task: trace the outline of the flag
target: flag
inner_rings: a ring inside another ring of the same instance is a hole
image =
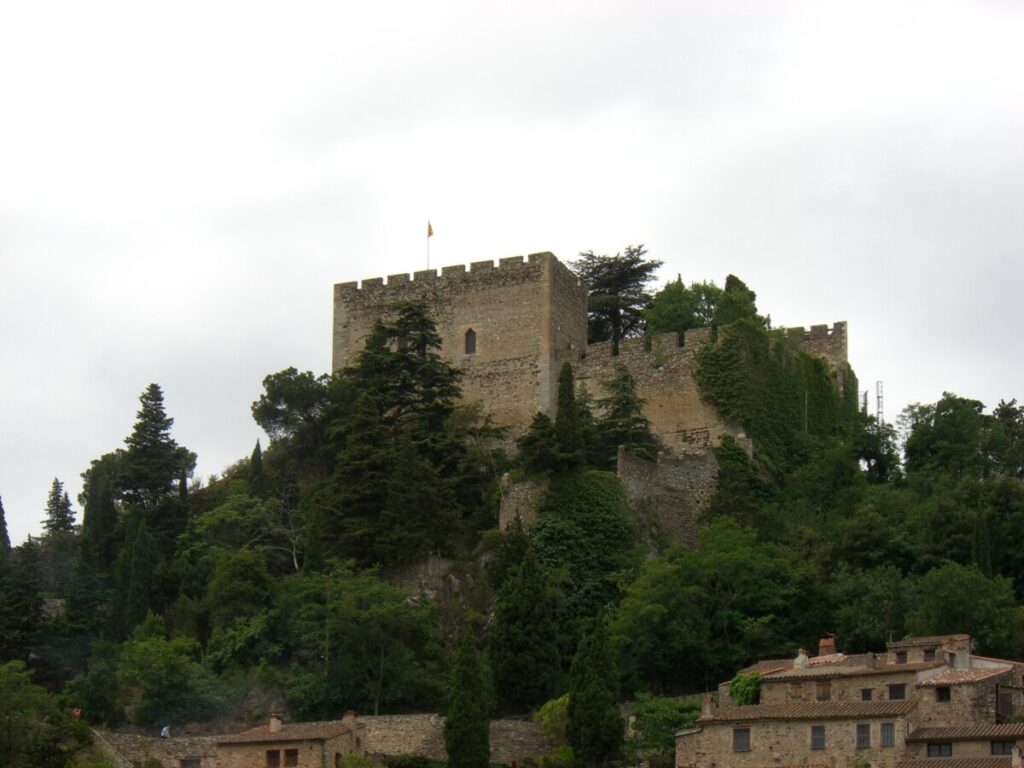
[[[428,221],[427,232],[427,236],[428,238],[432,236],[433,235],[433,231],[432,226],[429,220]]]

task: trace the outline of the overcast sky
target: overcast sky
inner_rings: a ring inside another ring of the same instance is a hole
[[[208,476],[248,453],[261,434],[249,413],[265,375],[290,366],[326,373],[330,365],[331,289],[335,282],[425,268],[425,220],[433,221],[432,267],[548,250],[565,259],[642,242],[664,265],[661,277],[722,282],[730,271],[745,279],[776,326],[849,321],[850,356],[863,388],[883,379],[890,418],[909,402],[935,401],[946,389],[987,403],[1024,396],[1024,1],[802,2],[655,1],[222,3],[36,2],[0,5],[0,490],[13,542],[39,531],[49,485],[56,475],[76,497],[89,461],[124,444],[147,383],[162,385],[175,439],[199,454],[198,474]]]

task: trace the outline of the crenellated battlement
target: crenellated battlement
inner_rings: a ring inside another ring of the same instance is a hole
[[[675,332],[669,332],[654,334],[648,337],[634,337],[621,340],[616,354],[611,341],[592,343],[587,346],[586,359],[594,361],[610,358],[637,358],[647,356],[656,361],[668,354],[675,354],[681,351],[691,353],[704,343],[711,341],[711,332],[709,328],[689,329],[682,334]]]
[[[479,277],[485,274],[499,276],[528,269],[532,266],[536,268],[545,263],[553,263],[568,271],[550,252],[541,252],[522,256],[499,258],[496,264],[494,260],[487,260],[472,262],[468,265],[445,266],[440,270],[430,269],[407,273],[401,273],[380,277],[366,278],[361,281],[350,281],[335,284],[335,294],[349,294],[367,290],[374,292],[395,288],[402,289],[411,283],[425,286],[430,284],[463,280]]]
[[[824,358],[837,370],[844,368],[848,362],[847,322],[843,321],[837,321],[830,327],[824,324],[813,325],[808,329],[801,327],[786,328],[786,338],[798,344],[802,350],[814,356]]]

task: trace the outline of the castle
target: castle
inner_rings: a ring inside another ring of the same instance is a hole
[[[341,370],[360,351],[375,321],[397,302],[424,301],[442,338],[442,356],[464,371],[462,386],[466,402],[479,401],[498,425],[509,427],[514,434],[526,430],[537,411],[555,415],[558,371],[564,362],[572,363],[577,381],[597,399],[604,395],[603,383],[614,377],[616,365],[624,364],[632,375],[654,432],[673,456],[703,455],[726,434],[744,439],[741,429],[724,421],[713,407],[701,399],[694,375],[696,349],[711,339],[708,328],[622,340],[615,355],[610,342],[587,344],[587,290],[580,280],[550,252],[493,260],[457,266],[404,274],[334,285],[333,355],[332,370]],[[846,322],[788,330],[788,334],[809,353],[827,360],[840,380],[847,366]]]

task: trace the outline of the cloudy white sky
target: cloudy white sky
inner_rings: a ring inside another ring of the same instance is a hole
[[[642,241],[664,263],[662,278],[723,280],[730,271],[745,279],[777,326],[849,321],[850,355],[863,387],[884,380],[887,415],[950,390],[992,404],[1024,394],[1024,139],[1024,1],[940,2],[604,1],[436,2],[41,2],[0,4],[0,491],[13,541],[38,532],[50,480],[60,477],[75,497],[88,461],[123,444],[147,383],[161,383],[177,440],[199,454],[199,474],[208,476],[249,452],[260,434],[248,411],[265,375],[291,365],[324,373],[330,366],[331,287],[334,282],[425,268],[425,220],[433,220],[432,266],[550,250],[565,260],[586,249],[609,253]]]

